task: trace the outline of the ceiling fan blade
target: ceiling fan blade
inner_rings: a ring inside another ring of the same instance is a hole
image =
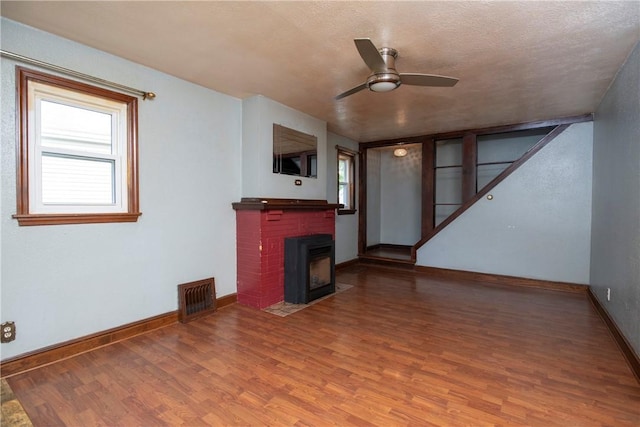
[[[452,87],[457,83],[459,79],[451,77],[435,75],[414,73],[400,73],[401,84],[422,86],[443,87]]]
[[[385,71],[387,68],[386,64],[380,53],[374,44],[367,38],[360,38],[358,39],[354,39],[357,48],[360,55],[366,64],[374,73],[379,72]]]
[[[337,100],[341,99],[356,93],[366,88],[368,84],[364,83],[363,83],[351,89],[336,96],[334,99]]]

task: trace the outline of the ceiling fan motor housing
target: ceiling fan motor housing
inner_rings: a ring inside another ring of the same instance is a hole
[[[382,57],[386,66],[386,70],[381,70],[370,75],[367,79],[366,85],[371,91],[382,92],[390,91],[400,86],[401,82],[400,77],[395,68],[395,60],[397,57],[397,53],[396,49],[384,47],[384,48],[379,49],[380,54]]]

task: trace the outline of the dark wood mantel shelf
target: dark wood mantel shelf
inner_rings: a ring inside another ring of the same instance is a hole
[[[232,205],[234,210],[259,210],[263,211],[268,210],[330,210],[339,208],[340,204],[333,204],[329,203],[325,200],[303,199],[291,199],[269,198],[242,198],[240,202],[234,202]]]

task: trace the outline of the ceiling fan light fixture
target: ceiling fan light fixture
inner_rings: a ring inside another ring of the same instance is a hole
[[[371,84],[369,87],[370,90],[377,92],[388,92],[394,90],[399,85],[393,82],[376,82],[378,83]]]
[[[458,78],[430,74],[414,73],[398,73],[395,67],[395,61],[398,55],[397,51],[393,48],[385,47],[378,49],[369,38],[357,38],[353,40],[362,59],[372,73],[368,77],[365,82],[337,95],[334,99],[339,100],[366,89],[376,92],[388,92],[394,90],[402,84],[415,86],[448,87],[454,86],[458,82]]]
[[[389,73],[384,73],[382,74],[375,74],[369,77],[367,81],[367,86],[371,91],[378,92],[387,92],[391,91],[395,89],[399,86],[401,82],[399,77],[397,74]]]

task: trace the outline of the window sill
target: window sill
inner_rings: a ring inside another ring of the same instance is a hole
[[[13,215],[13,218],[18,220],[19,226],[57,225],[70,224],[105,223],[136,222],[141,213],[105,213],[103,214],[19,214]]]
[[[356,213],[356,210],[354,209],[350,210],[344,209],[338,209],[337,212],[338,215],[352,215]]]

